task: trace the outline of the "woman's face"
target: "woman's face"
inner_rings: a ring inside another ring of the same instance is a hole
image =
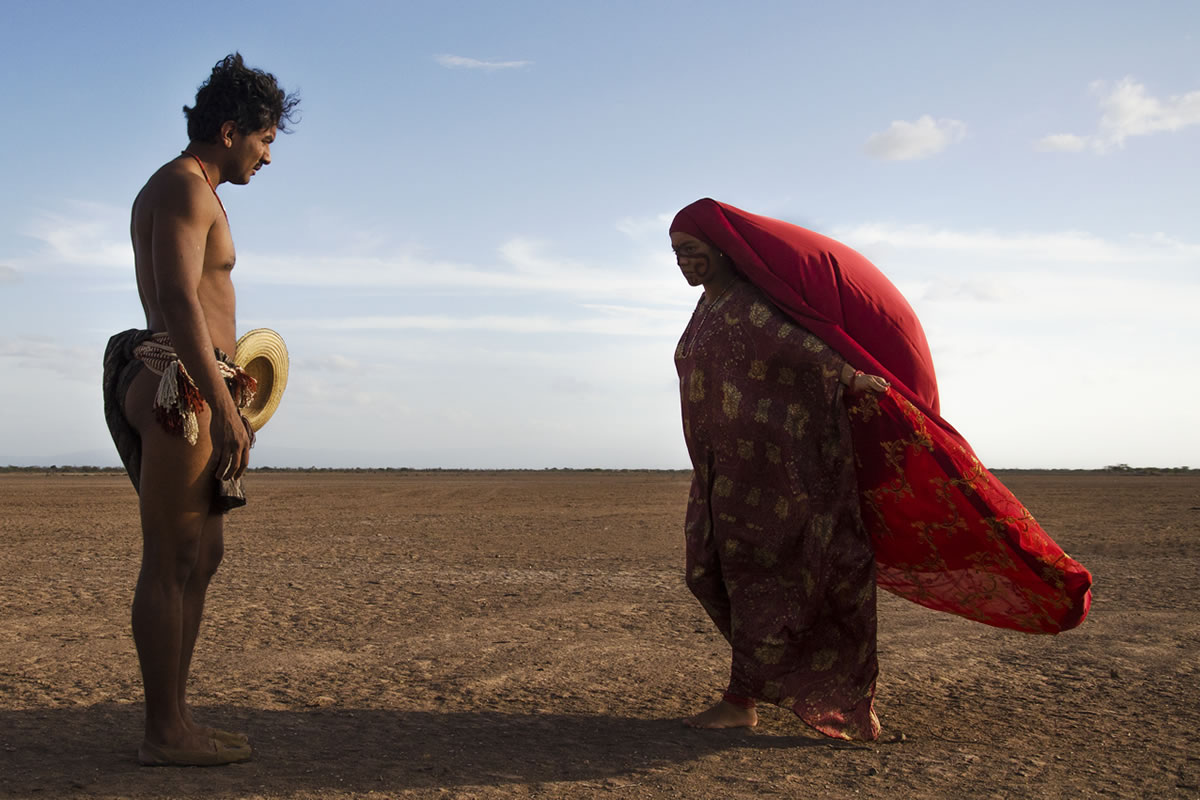
[[[718,249],[691,235],[680,231],[670,233],[672,249],[676,256],[677,264],[689,285],[694,286],[708,283],[730,270],[729,262]]]

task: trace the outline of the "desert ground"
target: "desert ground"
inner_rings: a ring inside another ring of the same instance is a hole
[[[1020,635],[940,614],[880,593],[878,709],[885,730],[877,743],[851,744],[826,740],[780,709],[763,707],[757,729],[700,732],[684,728],[679,719],[715,701],[727,675],[729,652],[683,583],[682,519],[689,477],[684,472],[532,472],[251,473],[246,480],[251,504],[228,517],[226,560],[213,585],[192,672],[191,697],[202,721],[250,733],[257,752],[251,763],[212,769],[138,767],[142,690],[127,618],[140,548],[134,492],[123,474],[4,474],[0,484],[0,797],[409,798],[758,798],[959,798],[1200,797],[1200,474],[1000,473],[1056,540],[1095,574],[1094,609],[1081,627],[1055,637]]]

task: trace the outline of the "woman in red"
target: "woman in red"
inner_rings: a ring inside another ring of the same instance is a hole
[[[685,436],[694,469],[686,523],[687,583],[733,648],[730,682],[721,702],[687,721],[698,728],[756,725],[756,699],[788,707],[815,729],[832,738],[876,739],[880,726],[872,707],[876,674],[876,583],[915,601],[995,625],[1033,632],[1058,632],[1081,622],[1090,601],[1088,572],[1062,552],[1004,487],[978,463],[966,442],[938,416],[937,388],[928,347],[915,313],[891,283],[860,254],[820,234],[706,199],[683,208],[671,225],[672,246],[685,279],[706,289],[676,350]]]

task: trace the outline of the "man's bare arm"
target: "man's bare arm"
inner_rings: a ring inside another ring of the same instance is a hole
[[[199,290],[204,273],[208,237],[215,219],[211,190],[199,181],[180,176],[178,184],[166,192],[154,209],[152,255],[158,305],[176,352],[212,410],[214,421],[213,448],[217,455],[215,476],[219,479],[239,478],[249,463],[249,435],[214,359],[214,347],[206,310],[201,303]]]

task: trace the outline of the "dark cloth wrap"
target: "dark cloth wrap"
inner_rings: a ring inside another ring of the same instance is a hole
[[[145,365],[133,355],[133,351],[143,342],[152,336],[154,332],[144,329],[129,329],[111,337],[105,350],[102,383],[105,419],[125,469],[136,491],[140,492],[142,444],[139,434],[128,421],[123,410],[124,398],[131,384]],[[247,503],[241,479],[215,481],[212,509],[219,513],[243,506]],[[221,349],[213,349],[217,359],[231,365],[232,361]]]

